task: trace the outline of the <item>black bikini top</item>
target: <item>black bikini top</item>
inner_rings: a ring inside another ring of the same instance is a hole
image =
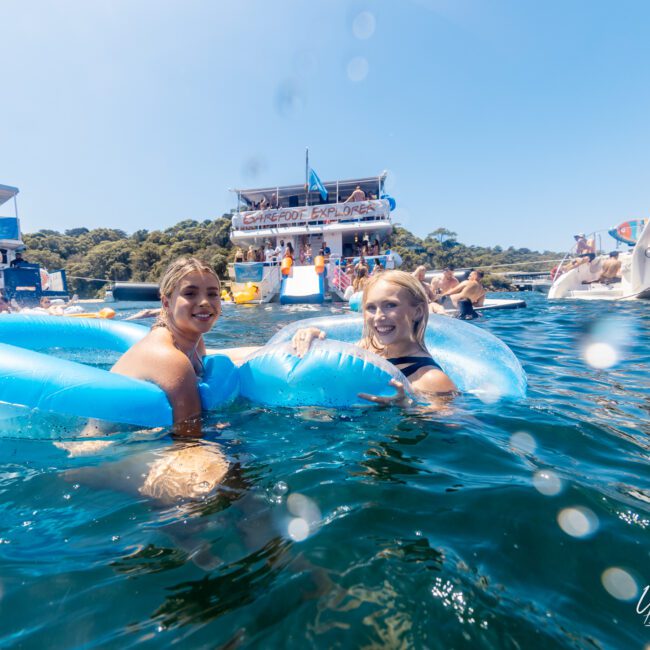
[[[420,369],[429,366],[437,369],[442,370],[440,366],[430,357],[408,356],[403,356],[401,357],[386,359],[394,365],[398,366],[402,364],[409,364],[403,368],[399,368],[404,375],[408,377],[416,372]]]

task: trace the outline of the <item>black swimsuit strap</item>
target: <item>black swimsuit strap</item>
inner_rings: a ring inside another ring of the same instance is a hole
[[[407,377],[413,374],[422,368],[430,366],[441,370],[440,366],[430,357],[403,356],[405,357],[390,358],[386,359],[394,365],[409,364],[404,368],[400,368],[401,372]]]

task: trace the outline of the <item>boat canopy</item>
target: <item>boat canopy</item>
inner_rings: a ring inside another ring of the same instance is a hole
[[[19,193],[19,189],[14,187],[9,186],[0,184],[0,205],[4,204],[12,198]]]
[[[328,193],[327,200],[323,200],[318,190],[312,190],[307,193],[305,184],[254,189],[232,189],[238,196],[240,203],[244,209],[253,209],[264,199],[269,202],[270,207],[295,207],[314,204],[339,203],[345,201],[358,185],[365,192],[366,196],[372,195],[378,199],[384,192],[384,182],[388,173],[385,171],[376,176],[362,178],[327,181],[322,183]]]

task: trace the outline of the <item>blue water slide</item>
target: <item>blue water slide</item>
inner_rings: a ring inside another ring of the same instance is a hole
[[[317,273],[314,266],[311,265],[307,266],[293,266],[288,276],[283,276],[280,291],[280,304],[320,304],[324,302],[325,292],[324,273]]]

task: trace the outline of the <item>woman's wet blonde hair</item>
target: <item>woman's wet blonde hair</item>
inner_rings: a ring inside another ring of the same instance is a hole
[[[429,315],[428,299],[421,282],[411,274],[397,270],[388,270],[370,277],[363,291],[362,308],[364,312],[368,294],[373,287],[379,282],[391,283],[407,290],[413,307],[421,306],[423,315],[421,319],[413,323],[413,337],[423,351],[428,352],[425,342],[425,336]],[[362,347],[378,352],[385,347],[378,343],[367,324],[364,313],[364,320],[362,340]]]
[[[214,269],[207,263],[197,258],[191,257],[182,257],[170,263],[163,274],[159,284],[159,291],[161,298],[165,297],[169,299],[183,278],[190,273],[196,272],[208,274],[212,275],[216,279],[219,296],[221,291],[221,283]],[[157,327],[166,327],[166,311],[164,306],[154,326]]]

